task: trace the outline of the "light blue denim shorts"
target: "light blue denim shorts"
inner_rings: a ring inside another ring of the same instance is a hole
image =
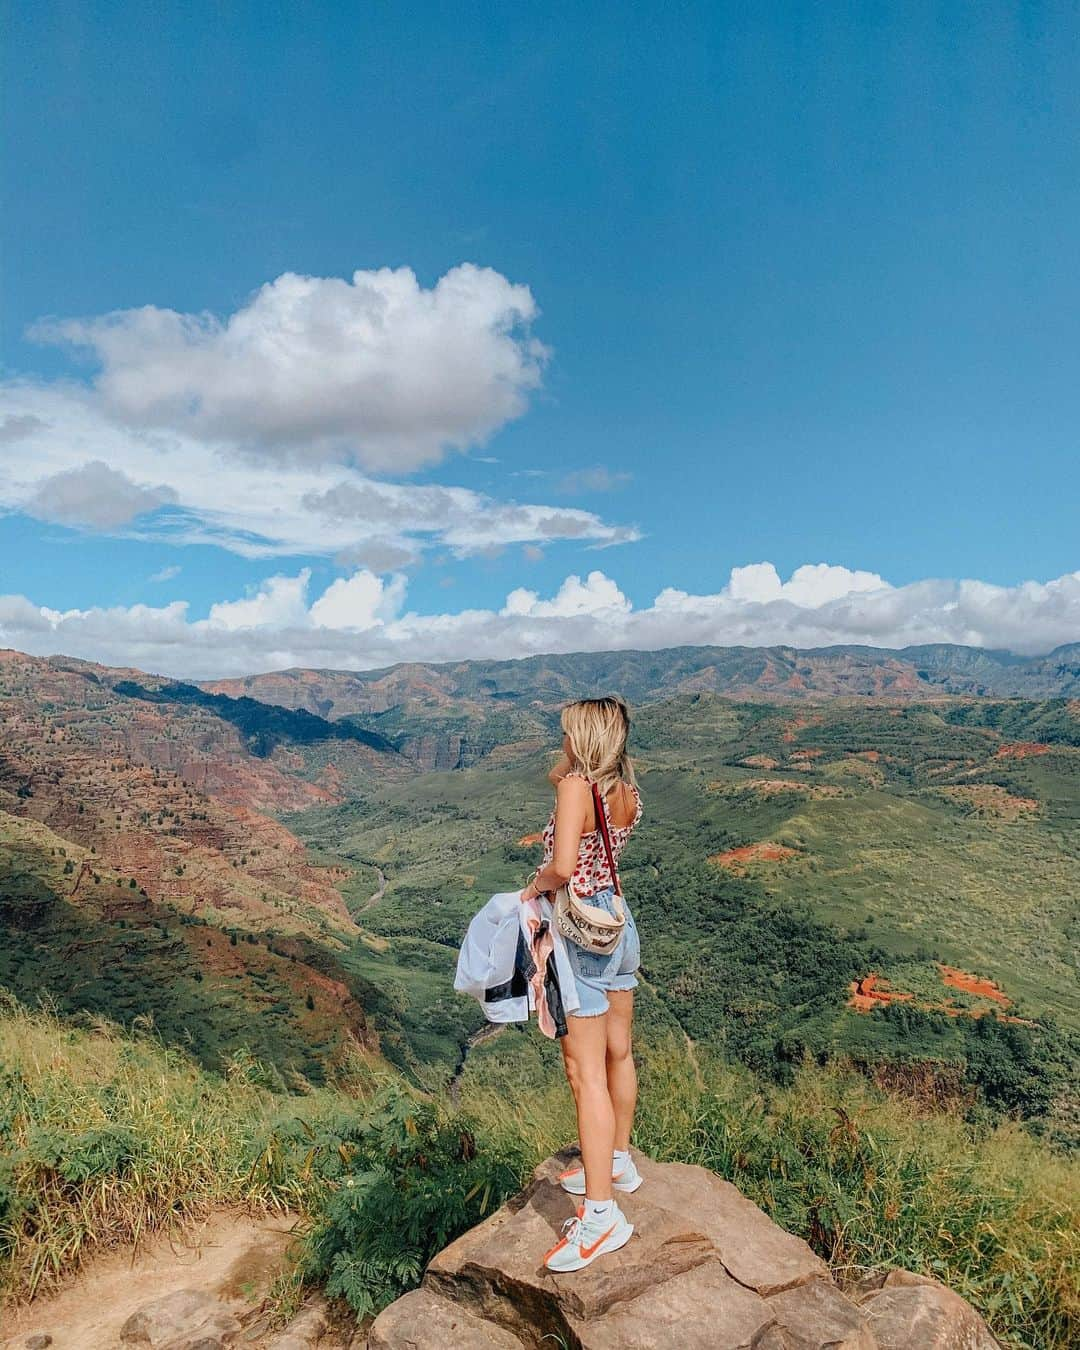
[[[633,918],[624,902],[626,925],[618,944],[610,955],[595,954],[566,939],[565,944],[570,965],[573,972],[580,1005],[571,1016],[588,1017],[601,1015],[609,1010],[607,991],[633,990],[638,984],[635,974],[640,964],[640,941]],[[615,914],[614,891],[609,887],[589,897],[582,897],[590,904]]]

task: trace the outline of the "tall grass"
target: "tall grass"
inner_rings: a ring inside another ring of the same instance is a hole
[[[238,1204],[257,1210],[302,1204],[305,1186],[298,1173],[266,1166],[267,1130],[284,1101],[261,1084],[261,1067],[244,1055],[234,1056],[225,1075],[208,1075],[181,1053],[164,1047],[152,1035],[133,1035],[101,1020],[78,1027],[45,1011],[28,1011],[0,992],[0,1280],[0,1299],[32,1295],[75,1270],[91,1250],[131,1242],[220,1206]],[[293,1099],[292,1111],[310,1114],[327,1107],[331,1092]]]

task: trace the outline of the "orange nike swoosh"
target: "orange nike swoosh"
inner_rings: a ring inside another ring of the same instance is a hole
[[[581,1254],[584,1259],[588,1259],[594,1254],[597,1249],[614,1231],[617,1225],[613,1224],[601,1237],[588,1248],[584,1246],[580,1247]]]

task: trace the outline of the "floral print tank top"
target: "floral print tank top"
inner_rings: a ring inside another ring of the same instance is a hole
[[[578,896],[587,897],[605,889],[615,887],[599,827],[581,835],[577,864],[571,879],[571,886]],[[630,789],[636,799],[636,811],[630,823],[622,827],[615,827],[611,823],[607,800],[602,798],[609,831],[613,857],[617,867],[623,847],[641,818],[642,806],[640,794],[632,783]],[[550,863],[554,855],[555,813],[554,808],[542,835],[544,849],[541,867]]]

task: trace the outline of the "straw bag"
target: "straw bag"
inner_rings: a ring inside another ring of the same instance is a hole
[[[606,807],[597,784],[591,783],[598,828],[601,834],[614,886],[615,915],[588,903],[576,894],[570,882],[557,889],[554,902],[555,925],[565,939],[594,954],[609,955],[613,953],[624,933],[626,922],[625,910],[622,901],[621,885],[616,868],[609,834]]]

